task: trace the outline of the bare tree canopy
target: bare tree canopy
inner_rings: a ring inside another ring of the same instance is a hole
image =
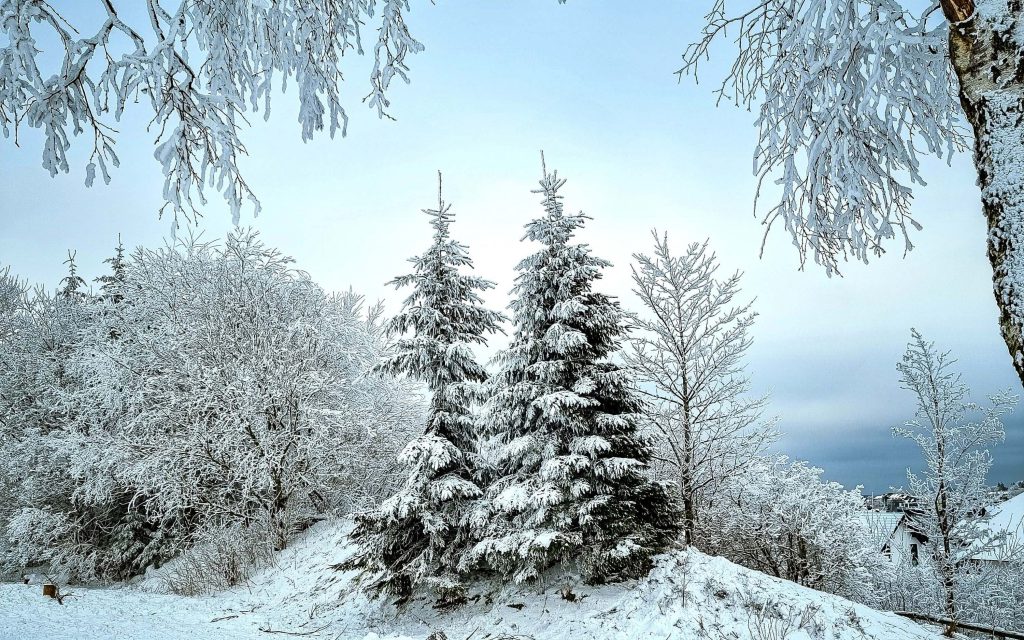
[[[754,321],[753,302],[739,302],[741,273],[718,277],[718,258],[709,250],[708,242],[690,244],[681,255],[672,255],[667,236],[654,232],[654,255],[635,254],[633,270],[634,290],[645,308],[634,320],[637,330],[623,356],[644,386],[649,408],[644,417],[657,442],[655,470],[676,487],[683,507],[683,533],[687,544],[699,543],[707,537],[701,526],[704,512],[717,495],[722,484],[754,463],[776,437],[773,420],[762,420],[768,396],[750,396],[750,377],[746,374],[744,358],[752,340],[749,333]]]

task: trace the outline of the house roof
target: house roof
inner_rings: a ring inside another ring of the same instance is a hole
[[[1024,492],[1014,497],[993,507],[993,514],[989,522],[991,526],[1009,530],[1019,530],[1024,524]]]
[[[1015,497],[992,507],[990,511],[991,515],[985,526],[990,531],[995,535],[1001,535],[1005,534],[1006,538],[997,544],[994,548],[988,549],[974,556],[974,559],[983,560],[1003,560],[1009,552],[1024,550],[1024,494],[1020,494]]]
[[[891,540],[893,534],[905,516],[903,512],[888,512],[866,511],[859,514],[859,518],[867,529],[869,534],[874,541],[876,548],[880,550]]]

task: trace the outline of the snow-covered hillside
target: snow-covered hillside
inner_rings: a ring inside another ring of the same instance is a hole
[[[76,594],[62,605],[41,596],[39,585],[0,585],[0,638],[7,640],[227,640],[276,637],[271,631],[297,633],[310,638],[385,640],[422,640],[439,630],[450,640],[589,638],[751,640],[894,640],[936,638],[934,634],[908,620],[741,568],[724,560],[689,551],[662,556],[652,575],[639,582],[591,588],[556,575],[528,588],[477,584],[471,591],[471,603],[453,611],[436,611],[428,598],[415,599],[399,611],[387,602],[369,601],[354,588],[353,576],[330,568],[349,554],[346,525],[321,523],[279,556],[274,566],[256,575],[248,586],[210,597],[186,598],[153,592],[161,585],[156,575],[136,586],[99,589],[69,589]],[[560,593],[568,586],[568,601]]]

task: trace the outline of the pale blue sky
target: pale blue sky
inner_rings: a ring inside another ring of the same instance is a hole
[[[480,273],[500,283],[489,301],[504,306],[516,262],[530,249],[519,242],[522,224],[541,210],[533,190],[540,173],[538,149],[569,180],[564,190],[568,208],[584,210],[594,218],[583,236],[598,255],[614,261],[601,286],[634,308],[629,272],[630,254],[649,247],[649,228],[665,229],[677,246],[710,237],[725,270],[743,269],[745,290],[760,313],[748,362],[756,390],[772,392],[772,411],[782,417],[783,451],[824,467],[829,478],[878,490],[900,482],[914,452],[890,438],[889,427],[911,416],[913,398],[899,390],[895,366],[913,326],[959,356],[962,371],[978,396],[1019,385],[998,334],[978,191],[969,156],[958,157],[951,167],[929,160],[924,172],[930,186],[918,190],[913,212],[926,228],[913,238],[918,247],[905,259],[896,243],[893,254],[868,266],[848,264],[846,277],[829,279],[816,269],[801,273],[787,235],[772,234],[764,260],[757,257],[762,229],[752,214],[753,114],[730,107],[715,108],[711,88],[728,55],[705,69],[706,84],[676,83],[681,51],[699,27],[693,9],[680,3],[636,3],[535,0],[502,3],[447,0],[435,5],[416,3],[407,23],[427,50],[411,59],[412,85],[396,87],[391,95],[396,122],[380,121],[359,102],[367,92],[367,60],[348,70],[349,137],[300,142],[294,93],[276,97],[270,123],[254,118],[255,127],[242,134],[251,154],[242,167],[264,206],[260,218],[242,217],[328,289],[354,288],[372,298],[399,298],[383,286],[428,242],[429,229],[419,210],[435,203],[437,169],[444,171],[446,199],[454,203],[456,236],[470,245]],[[170,232],[169,221],[157,219],[162,181],[143,110],[119,123],[121,165],[109,186],[84,187],[83,161],[68,175],[52,179],[39,167],[40,137],[24,130],[20,149],[0,141],[0,261],[31,281],[54,285],[62,275],[67,249],[75,249],[86,276],[98,275],[120,232],[127,245],[154,245]],[[993,481],[1024,479],[1024,419],[1010,419],[1007,442],[996,449]],[[208,237],[220,237],[231,227],[228,211],[213,193],[200,227]]]

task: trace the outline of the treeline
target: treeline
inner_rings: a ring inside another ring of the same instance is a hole
[[[70,579],[125,578],[177,555],[207,530],[226,527],[258,528],[280,549],[295,532],[326,514],[343,513],[372,504],[397,484],[395,454],[421,425],[422,403],[416,391],[403,381],[370,373],[387,348],[378,306],[367,308],[358,294],[327,294],[279,253],[263,245],[254,232],[236,232],[221,245],[184,241],[156,250],[140,249],[126,256],[119,246],[95,293],[90,293],[69,257],[69,274],[54,294],[28,290],[8,273],[4,273],[0,354],[0,517],[5,533],[4,564],[12,569],[43,564]]]
[[[948,358],[915,333],[899,369],[902,383],[919,400],[919,415],[897,432],[920,445],[926,472],[908,478],[920,506],[914,527],[926,540],[917,562],[884,553],[858,490],[823,481],[821,470],[770,452],[778,433],[765,396],[754,395],[745,362],[757,313],[741,292],[741,273],[722,274],[707,241],[674,253],[666,235],[655,232],[652,252],[634,254],[633,282],[641,308],[632,313],[598,289],[607,263],[574,237],[590,218],[565,212],[560,191],[565,181],[545,169],[538,189],[543,211],[526,225],[525,239],[536,249],[518,264],[507,315],[485,307],[481,293],[496,285],[474,273],[469,250],[452,237],[453,211],[442,199],[428,211],[433,241],[392,284],[407,293],[400,311],[391,319],[353,293],[327,294],[251,231],[236,231],[221,244],[183,241],[158,249],[117,250],[93,289],[78,274],[72,255],[57,292],[31,291],[6,271],[0,278],[0,561],[10,572],[41,564],[71,579],[123,579],[210,545],[254,544],[277,550],[317,519],[352,515],[355,552],[345,567],[359,570],[365,589],[406,599],[421,589],[451,606],[465,598],[473,579],[485,575],[523,583],[558,565],[593,583],[644,576],[660,553],[685,544],[782,578],[875,606],[1020,626],[1022,551],[1004,548],[986,529],[985,477],[992,462],[987,448],[1002,439],[1002,418],[1016,399],[998,395],[987,410],[971,403]],[[480,362],[474,349],[506,332],[505,344],[492,362]],[[1005,550],[998,563],[978,563],[975,555]],[[192,564],[197,581],[212,567]],[[225,585],[245,576],[234,566]]]

